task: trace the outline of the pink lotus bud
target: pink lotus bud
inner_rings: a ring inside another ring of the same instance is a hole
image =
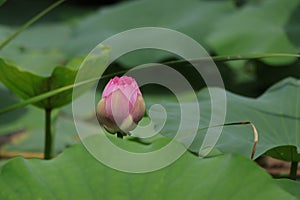
[[[129,131],[133,130],[144,115],[145,111],[145,103],[143,99],[142,95],[136,82],[133,78],[127,76],[117,77],[117,76],[111,79],[104,89],[102,94],[102,98],[99,102],[97,106],[97,118],[100,123],[108,132],[113,133],[120,133],[123,135],[129,134]]]

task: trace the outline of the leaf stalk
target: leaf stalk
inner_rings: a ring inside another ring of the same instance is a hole
[[[54,132],[52,120],[51,113],[52,113],[52,109],[45,109],[45,137],[44,154],[44,159],[46,159],[47,160],[52,158],[53,154],[53,148],[54,136]]]
[[[290,179],[295,180],[296,180],[297,176],[298,166],[298,161],[293,161],[295,162],[291,162],[290,171]]]

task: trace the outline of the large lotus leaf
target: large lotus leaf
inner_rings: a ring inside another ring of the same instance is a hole
[[[65,67],[56,67],[52,73],[50,77],[45,77],[39,76],[30,72],[22,70],[21,68],[17,66],[2,59],[0,59],[0,68],[1,72],[0,76],[0,80],[5,86],[18,95],[24,99],[27,99],[52,90],[61,87],[68,85],[73,84],[76,76],[76,71],[69,69]],[[72,98],[72,92],[68,91],[58,95],[56,95],[40,102],[33,104],[41,108],[54,108],[59,107],[70,102]]]
[[[225,123],[240,122],[252,122],[257,129],[259,135],[259,139],[256,151],[255,158],[276,147],[275,152],[269,155],[279,154],[281,159],[290,160],[299,160],[299,155],[291,155],[294,153],[299,154],[300,150],[300,139],[299,135],[300,123],[300,84],[298,80],[292,78],[288,78],[271,87],[262,95],[256,99],[243,97],[226,91],[227,97],[227,107]],[[232,152],[241,154],[250,157],[253,145],[253,131],[250,125],[233,125],[231,126],[224,126],[220,137],[215,147],[223,152]],[[147,98],[149,106],[156,103],[162,104],[168,115],[165,125],[161,132],[164,135],[171,137],[177,132],[181,120],[187,126],[194,121],[190,118],[180,119],[180,108],[177,102],[173,100],[165,101],[160,101],[157,99]],[[198,99],[200,106],[200,119],[199,130],[190,148],[191,151],[198,153],[208,129],[200,130],[208,126],[211,118],[211,100],[207,88],[198,93]],[[223,116],[217,113],[223,110],[221,107],[222,103],[218,104],[219,99],[215,99],[217,103],[215,105],[216,117]],[[222,89],[216,88],[210,88],[215,93],[222,92]],[[286,145],[294,146],[296,149],[290,148],[287,152]],[[218,128],[211,127],[210,129],[214,134]],[[156,118],[159,120],[160,116],[158,113]],[[187,138],[191,137],[187,134]],[[183,142],[186,139],[182,138]]]
[[[299,110],[300,102],[300,84],[298,80],[290,78],[288,78],[270,87],[263,95],[262,95],[256,99],[247,98],[227,92],[227,104],[226,123],[249,121],[253,123],[257,129],[259,135],[259,139],[255,157],[257,157],[276,147],[283,147],[281,148],[276,148],[275,152],[280,154],[282,159],[290,161],[299,160],[299,156],[290,156],[292,152],[288,153],[284,146],[289,145],[297,147],[293,151],[299,154],[300,150],[299,134],[300,122],[300,114]],[[239,125],[241,126],[229,126],[225,127],[219,140],[216,147],[225,152],[232,152],[241,153],[245,155],[250,156],[253,145],[253,131],[250,125],[247,127]],[[199,101],[201,102],[203,118],[209,119],[206,111],[210,101],[206,92],[205,91],[199,94]],[[191,149],[196,150],[199,145],[204,132],[200,132]]]
[[[6,39],[7,39],[8,36],[13,33],[13,29],[7,26],[0,25],[0,42],[2,42]]]
[[[44,144],[44,129],[45,125],[44,118],[45,113],[43,111],[28,105],[27,107],[16,110],[0,116],[0,134],[6,136],[22,131],[21,137],[14,138],[14,140],[6,142],[1,148],[4,152],[43,152]],[[66,67],[56,67],[51,76],[49,77],[41,77],[26,71],[21,70],[15,65],[3,60],[1,60],[2,65],[0,67],[3,73],[0,76],[6,85],[11,87],[14,92],[26,98],[40,94],[38,90],[43,89],[43,85],[47,80],[52,84],[50,89],[59,88],[65,85],[73,84],[78,69],[84,57],[78,57],[66,64]],[[58,112],[55,109],[52,114],[54,119],[55,135],[55,143],[54,148],[56,153],[60,152],[69,146],[79,141],[76,135],[76,130],[72,119],[72,115],[65,115],[65,112]],[[68,91],[64,94],[60,94],[47,99],[38,103],[38,106],[44,108],[45,105],[60,106],[64,103],[69,103],[72,99],[72,91]],[[4,108],[15,103],[20,102],[18,98],[1,85],[0,91],[1,101],[0,108]],[[107,63],[108,54],[106,50],[106,53],[100,54],[98,58],[102,58],[99,67],[101,67]],[[84,128],[88,132],[92,132],[92,129],[84,118],[78,125]]]
[[[284,27],[288,37],[290,41],[300,49],[300,41],[298,35],[299,37],[300,31],[300,25],[299,27],[300,21],[300,4],[298,4],[298,5],[294,10],[292,13],[288,22]]]
[[[0,56],[4,58],[13,60],[17,64],[21,66],[25,69],[33,72],[39,75],[45,76],[49,76],[53,70],[54,67],[63,63],[67,60],[67,56],[63,49],[68,43],[68,40],[71,34],[71,30],[69,26],[65,24],[59,23],[49,23],[45,24],[37,25],[27,29],[23,32],[0,51]],[[0,42],[4,41],[7,38],[15,31],[13,29],[5,26],[1,26],[0,31]]]
[[[8,162],[1,168],[0,179],[0,199],[112,199],[197,199],[201,198],[206,199],[296,199],[294,196],[279,187],[271,177],[254,163],[248,159],[237,155],[225,155],[212,158],[201,159],[189,153],[186,153],[174,163],[165,168],[151,173],[135,174],[120,172],[108,167],[94,159],[86,150],[82,145],[77,145],[65,151],[64,153],[50,161],[45,161],[34,159],[28,160],[21,158],[15,158]],[[144,145],[111,137],[110,139],[124,147],[138,151],[142,149],[150,152],[158,141],[148,145]],[[101,134],[87,138],[94,145],[101,147],[103,139]],[[178,148],[184,148],[179,144],[177,144]]]
[[[300,183],[299,181],[295,181],[287,179],[277,179],[276,181],[281,187],[282,188],[299,199],[300,199],[300,192],[299,187],[300,189]]]
[[[28,49],[24,51],[22,50],[24,49],[14,46],[7,46],[9,47],[3,49],[0,54],[2,58],[9,59],[11,60],[19,66],[22,66],[23,69],[38,75],[41,76],[50,76],[54,68],[60,64],[65,62],[66,58],[62,51],[58,49],[36,50]]]
[[[238,9],[229,16],[220,19],[214,23],[214,29],[208,37],[207,41],[219,55],[236,55],[248,53],[274,53],[278,52],[297,53],[299,52],[299,46],[297,47],[295,42],[290,40],[289,35],[295,35],[293,31],[298,31],[299,24],[294,23],[294,29],[288,29],[288,35],[285,29],[290,20],[291,17],[296,17],[292,14],[300,11],[295,9],[300,5],[300,0],[283,1],[281,0],[267,0],[265,1],[254,1],[245,5],[240,9]],[[274,59],[266,59],[265,61],[271,64],[281,64],[289,62],[293,60],[293,58],[279,58]],[[299,37],[293,37],[294,41],[296,38],[299,42]]]
[[[23,31],[21,35],[20,35],[11,42],[10,45],[22,47],[24,48],[24,52],[27,49],[36,49],[40,50],[51,49],[61,49],[65,47],[68,43],[71,35],[71,27],[68,25],[64,23],[45,23],[43,24],[39,24],[31,27]]]
[[[94,46],[111,36],[118,33],[129,29],[141,27],[162,27],[174,29],[186,34],[201,43],[204,47],[208,47],[204,39],[210,32],[212,24],[222,18],[229,13],[233,12],[234,7],[232,2],[220,1],[202,1],[194,0],[180,1],[166,0],[162,1],[158,0],[144,0],[140,1],[125,2],[112,6],[106,8],[102,8],[98,11],[84,19],[81,20],[75,28],[72,41],[67,47],[67,49],[72,55],[85,54],[89,52]],[[122,63],[128,66],[133,66],[137,64],[151,62],[162,59],[170,55],[156,51],[146,50],[128,54],[128,56],[120,59]]]

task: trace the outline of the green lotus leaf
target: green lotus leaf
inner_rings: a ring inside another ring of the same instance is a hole
[[[11,62],[5,60],[0,58],[0,81],[8,88],[19,96],[24,99],[28,99],[47,92],[66,86],[74,84],[78,69],[83,58],[80,57],[71,61],[70,60],[71,64],[67,64],[67,67],[62,66],[58,66],[54,68],[50,76],[40,76],[31,72],[27,71],[16,65]],[[71,102],[72,98],[72,89],[63,92],[36,103],[33,105],[46,109],[51,109],[60,107],[67,104]],[[105,48],[97,57],[100,61],[96,64],[100,65],[96,67],[104,67],[108,64],[109,52],[110,52],[109,48]],[[92,70],[87,67],[85,72],[92,74]]]
[[[0,59],[0,69],[1,71],[0,80],[5,86],[18,95],[23,99],[27,99],[63,86],[69,85],[73,84],[76,76],[76,71],[65,67],[59,66],[54,69],[50,77],[45,77],[39,76],[33,73],[23,70],[19,67],[7,61]],[[41,108],[56,108],[64,105],[70,102],[72,98],[72,91],[66,91],[66,92],[56,95],[40,102],[33,104]]]
[[[170,28],[186,34],[201,43],[205,48],[209,48],[205,39],[210,33],[213,23],[217,21],[235,10],[232,2],[220,1],[201,1],[195,0],[179,1],[167,0],[163,1],[157,0],[143,0],[141,1],[124,2],[106,8],[102,8],[89,16],[81,20],[75,28],[71,42],[65,49],[72,55],[80,55],[85,54],[91,50],[95,45],[111,36],[120,32],[139,27],[161,27]],[[164,59],[174,55],[162,51],[145,49],[136,52],[132,52],[122,57],[118,60],[127,67],[131,67],[138,64],[142,64]]]
[[[229,15],[215,22],[213,26],[214,28],[210,35],[208,36],[207,41],[214,50],[220,55],[235,55],[251,53],[281,52],[292,53],[299,53],[299,46],[295,45],[299,42],[299,37],[296,38],[295,36],[299,28],[299,23],[293,25],[296,25],[290,30],[290,21],[300,20],[294,17],[294,13],[299,13],[300,0],[292,0],[287,3],[285,1],[277,0],[267,0],[265,1],[250,1],[241,8],[236,10]],[[277,58],[273,59],[264,59],[264,61],[270,64],[276,65],[289,63],[296,59],[292,58]],[[294,36],[291,39],[290,35]]]
[[[300,199],[300,192],[298,188],[300,187],[300,182],[291,180],[289,179],[277,179],[276,181],[279,186],[285,190],[299,199]]]
[[[300,83],[297,79],[287,78],[274,85],[258,98],[249,98],[237,95],[230,92],[226,91],[227,101],[226,116],[225,123],[246,122],[252,122],[258,131],[259,138],[255,155],[255,158],[267,152],[274,157],[290,161],[299,161],[300,137],[299,133],[300,129]],[[220,136],[217,140],[215,147],[221,151],[227,153],[236,153],[244,155],[250,158],[253,146],[253,128],[249,125],[232,125],[230,126],[224,126]],[[198,99],[200,107],[200,117],[199,130],[192,144],[189,148],[192,152],[198,153],[206,135],[211,118],[211,101],[209,93],[207,89],[203,89],[198,94]],[[176,134],[181,121],[180,114],[181,116],[179,103],[171,99],[164,101],[152,98],[146,98],[146,104],[148,101],[148,108],[153,104],[160,104],[166,109],[168,116],[164,127],[160,133],[171,138]],[[223,109],[222,104],[217,102],[221,100],[216,99],[215,110],[220,113]],[[188,127],[192,121],[189,117],[182,121]],[[223,92],[223,90],[218,88],[210,88],[214,93]],[[210,126],[211,134],[216,133],[215,128]],[[186,138],[181,138],[183,142],[191,136],[187,133]],[[215,113],[215,119],[222,115]],[[156,115],[157,120],[160,120],[161,115]],[[294,148],[282,148],[288,145]]]
[[[281,159],[292,161],[299,161],[300,145],[300,137],[299,133],[300,127],[300,84],[297,79],[287,78],[274,85],[258,98],[247,98],[227,92],[227,106],[226,119],[225,123],[238,122],[243,122],[248,121],[253,123],[257,130],[259,137],[255,157],[257,157],[267,152],[273,156],[278,153],[282,155]],[[253,130],[250,125],[240,125],[238,126],[225,126],[216,146],[219,149],[223,152],[234,152],[249,156],[251,155],[253,144]],[[202,108],[203,118],[208,119],[209,115],[208,111],[209,103],[209,96],[206,91],[201,91],[198,97]],[[204,135],[206,131],[201,131],[190,148],[194,151],[198,149]],[[276,148],[287,145],[293,146],[296,148]],[[293,152],[295,156],[290,156]],[[272,152],[275,147],[275,153]]]
[[[238,155],[224,155],[211,158],[201,159],[187,152],[174,163],[165,168],[149,173],[134,174],[121,172],[106,166],[91,156],[83,146],[79,144],[70,148],[53,160],[47,161],[35,159],[27,160],[19,157],[11,160],[2,166],[0,176],[0,199],[7,199],[115,199],[200,199],[198,198],[210,199],[296,199],[293,195],[283,189],[262,169],[250,160]],[[163,144],[170,141],[162,138],[152,144],[145,145],[118,139],[115,137],[110,137],[111,140],[122,148],[139,151],[143,150],[150,151],[157,148],[156,143]],[[101,147],[104,135],[99,135],[86,138],[95,146]],[[178,148],[182,148],[181,144],[177,144]],[[110,155],[114,157],[118,155]]]

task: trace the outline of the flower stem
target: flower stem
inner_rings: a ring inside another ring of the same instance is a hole
[[[0,45],[0,50],[5,47],[8,43],[21,33],[23,31],[31,25],[37,21],[42,17],[48,13],[53,9],[65,1],[66,0],[59,0],[51,5],[47,8],[41,12],[39,13],[22,26],[18,29],[12,34],[3,42]]]
[[[44,155],[44,159],[51,159],[53,155],[53,143],[54,137],[53,126],[51,116],[52,109],[45,109],[45,140]]]
[[[4,108],[0,110],[0,115],[27,105],[29,104],[33,104],[40,101],[58,94],[72,89],[73,88],[79,87],[87,84],[91,84],[92,82],[96,83],[100,79],[98,77],[96,78],[90,79],[79,82],[75,84],[68,85],[49,91],[30,98],[20,102]],[[269,53],[267,54],[252,54],[236,55],[216,56],[210,57],[206,57],[190,60],[189,61],[191,62],[203,61],[208,60],[213,60],[216,62],[223,62],[237,60],[249,60],[254,59],[283,57],[287,57],[300,58],[300,54],[296,54],[274,53]],[[117,75],[123,74],[127,72],[129,70],[123,70],[117,72],[105,75],[101,77],[101,79],[108,78]],[[166,65],[173,64],[180,64],[189,62],[185,60],[179,60],[175,61],[172,61],[161,63]],[[152,67],[156,65],[154,64],[154,65],[144,66],[147,67]],[[0,44],[0,48],[1,50],[1,46]]]
[[[297,176],[298,165],[298,161],[293,161],[292,163],[291,161],[290,174],[290,179],[295,180],[296,180]]]

